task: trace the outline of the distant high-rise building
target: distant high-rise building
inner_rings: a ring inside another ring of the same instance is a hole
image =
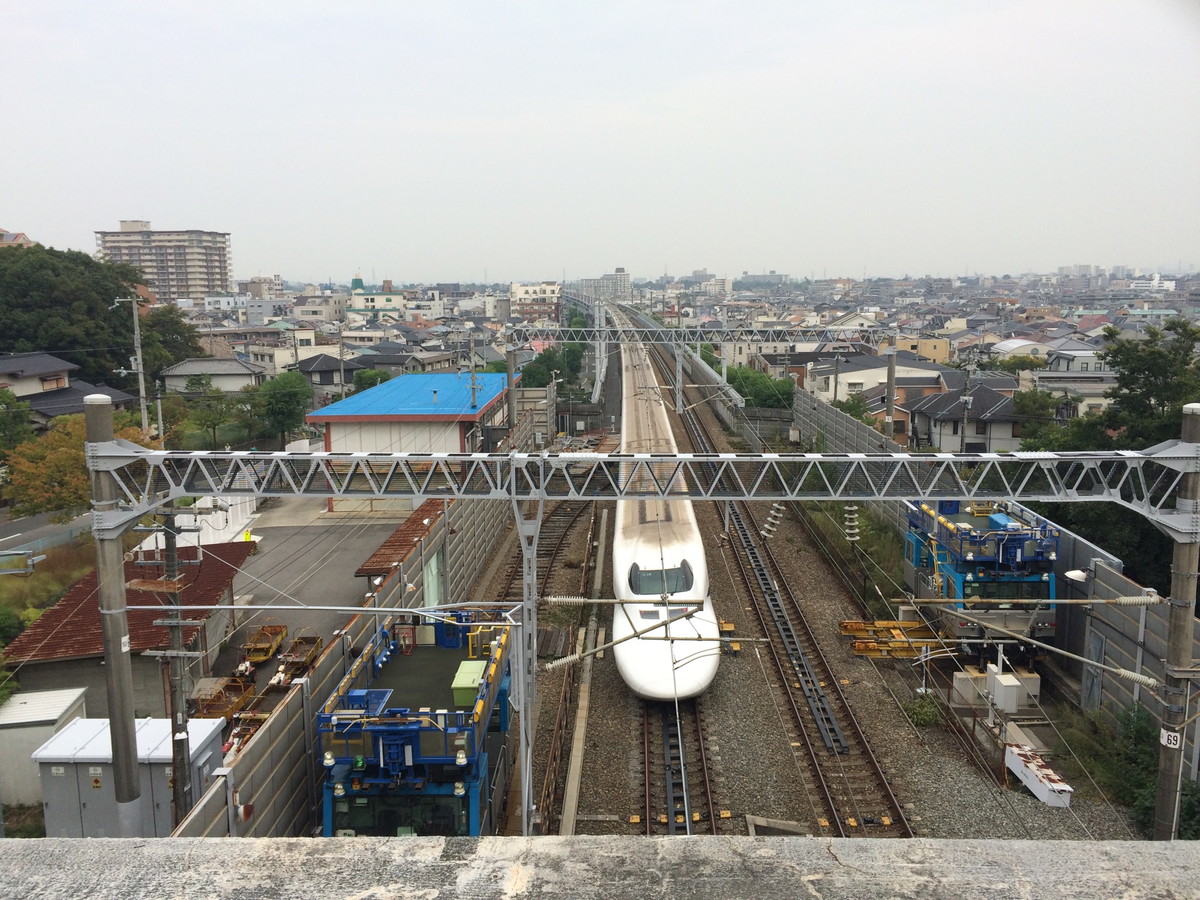
[[[122,220],[119,232],[96,231],[98,249],[107,259],[132,265],[141,270],[148,286],[161,300],[174,301],[184,298],[198,298],[231,290],[229,233],[194,230],[154,231],[147,220]]]

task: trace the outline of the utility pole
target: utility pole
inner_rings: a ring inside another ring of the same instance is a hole
[[[1154,840],[1173,840],[1177,834],[1180,803],[1184,729],[1186,724],[1190,679],[1194,675],[1192,653],[1200,543],[1176,540],[1173,553],[1165,667],[1165,681],[1160,733],[1160,753],[1155,807]],[[1200,473],[1189,471],[1184,474],[1177,500],[1178,510],[1195,516],[1200,505]],[[1200,402],[1184,405],[1181,438],[1184,444],[1200,444]]]
[[[887,371],[884,434],[887,441],[891,443],[894,439],[894,425],[896,390],[896,349],[894,346],[886,353],[888,365]]]
[[[172,739],[172,780],[174,824],[177,828],[191,809],[190,750],[185,683],[185,658],[183,654],[183,625],[179,584],[180,572],[174,511],[168,511],[164,518],[164,576],[171,613],[169,670],[170,674],[170,708]]]
[[[141,427],[144,436],[149,437],[149,422],[145,386],[141,336],[140,329],[139,298],[134,297],[130,298],[117,298],[112,306],[122,302],[129,302],[132,309],[135,353],[135,357],[131,361],[138,378],[138,390],[141,418]]]

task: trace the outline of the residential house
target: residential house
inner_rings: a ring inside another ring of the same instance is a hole
[[[187,392],[189,380],[196,378],[207,378],[213,388],[226,393],[236,393],[244,388],[261,385],[266,378],[264,367],[235,358],[195,358],[182,361],[161,371],[160,376],[166,390],[178,393]]]
[[[348,386],[352,386],[354,373],[371,367],[343,355],[339,357],[321,353],[302,360],[291,369],[304,375],[314,389],[314,404],[327,404],[344,394]]]
[[[1021,420],[1014,410],[1013,395],[1017,386],[1016,378],[1005,375],[983,375],[966,383],[965,373],[948,370],[948,390],[930,394],[903,405],[910,422],[909,446],[914,449],[935,449],[942,452],[1001,452],[1019,450],[1021,438]]]
[[[76,687],[87,688],[89,714],[102,719],[109,715],[97,575],[94,571],[70,588],[65,595],[5,648],[4,663],[13,668],[23,690],[43,690]],[[191,624],[183,628],[184,649],[195,654],[187,665],[186,687],[190,690],[198,678],[209,677],[220,646],[234,628],[232,580],[256,545],[252,542],[239,541],[195,547],[182,546],[177,550],[182,563],[178,585],[182,606],[180,615]],[[170,647],[170,628],[156,623],[166,617],[168,598],[164,582],[165,563],[158,554],[141,554],[124,564],[128,617],[128,635],[133,675],[133,707],[135,717],[162,717],[168,713],[168,686],[163,674],[163,652]]]
[[[135,396],[104,385],[93,385],[70,377],[80,367],[41,351],[0,355],[0,387],[9,390],[20,400],[29,404],[31,412],[31,424],[40,429],[46,427],[57,416],[83,413],[84,398],[91,394],[103,394],[111,398],[116,409],[125,409],[137,401]]]
[[[19,232],[11,232],[0,227],[0,248],[11,247],[25,247],[32,246],[35,242],[28,238],[26,234]]]

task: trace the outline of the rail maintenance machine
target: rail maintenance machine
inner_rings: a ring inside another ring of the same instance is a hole
[[[935,508],[923,502],[906,502],[905,579],[917,598],[958,600],[937,612],[936,631],[963,654],[982,658],[1002,644],[1006,655],[1040,656],[1037,646],[1021,642],[1020,637],[1029,637],[1045,643],[1054,639],[1056,625],[1054,564],[1059,550],[1060,530],[1052,523],[1014,504],[1002,501],[992,503],[939,501]]]
[[[322,832],[324,836],[392,836],[415,835],[471,836],[495,833],[509,770],[509,672],[510,628],[493,622],[475,623],[461,614],[455,622],[437,623],[435,640],[420,645],[414,638],[418,625],[388,622],[353,659],[346,676],[318,715],[319,753],[324,767]]]

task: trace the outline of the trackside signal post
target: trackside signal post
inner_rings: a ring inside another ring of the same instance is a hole
[[[86,397],[87,433],[86,457],[93,484],[93,531],[96,541],[118,805],[135,809],[138,796],[128,627],[119,536],[143,516],[177,498],[205,494],[268,496],[391,497],[509,500],[520,524],[526,581],[523,609],[525,630],[516,646],[522,704],[532,699],[536,643],[536,541],[542,503],[548,499],[621,499],[650,498],[872,501],[909,498],[1070,502],[1116,502],[1141,514],[1175,541],[1168,637],[1155,839],[1172,840],[1176,830],[1188,685],[1200,673],[1190,660],[1200,547],[1200,403],[1184,407],[1182,439],[1137,452],[907,454],[903,453],[792,454],[407,453],[288,453],[155,451],[113,439],[111,400],[103,394]],[[642,329],[625,329],[631,339],[650,340]],[[528,829],[530,800],[525,794],[523,822]],[[522,707],[522,721],[532,710]]]

